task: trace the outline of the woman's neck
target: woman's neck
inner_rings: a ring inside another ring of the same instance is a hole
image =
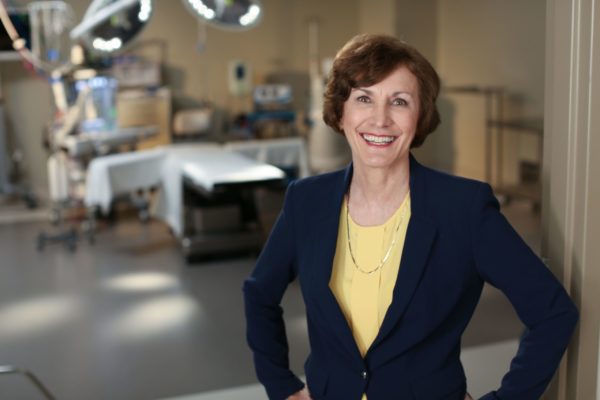
[[[389,219],[402,203],[409,190],[409,162],[408,158],[391,168],[372,168],[354,164],[352,178],[349,190],[350,212],[353,219],[360,225],[377,225],[383,223]]]

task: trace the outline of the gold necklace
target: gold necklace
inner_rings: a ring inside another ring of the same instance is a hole
[[[373,269],[369,271],[362,269],[358,264],[353,254],[350,236],[349,207],[350,195],[348,190],[346,212],[347,238],[350,253],[352,261],[356,269],[360,272],[364,274],[371,274],[377,271],[383,267],[391,254],[391,252],[395,245],[398,237],[397,232],[398,234],[399,229],[402,224],[406,214],[407,205],[402,204],[403,209],[401,217],[399,222],[393,234],[394,236],[392,242],[389,247],[385,255],[377,266]],[[410,194],[408,192],[407,196]]]

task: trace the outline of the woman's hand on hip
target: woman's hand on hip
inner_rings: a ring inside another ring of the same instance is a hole
[[[287,398],[287,400],[311,400],[311,398],[308,391],[305,386],[302,390],[295,393]],[[466,393],[465,398],[465,400],[473,400],[469,393]]]
[[[310,400],[312,399],[306,387],[301,390],[293,394],[286,399],[288,400]]]

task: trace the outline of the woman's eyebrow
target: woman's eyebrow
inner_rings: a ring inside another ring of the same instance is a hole
[[[354,89],[352,90],[361,91],[369,95],[372,95],[373,93],[372,91],[365,88],[358,87],[356,88],[352,88]]]
[[[403,91],[402,90],[394,92],[393,92],[390,97],[392,97],[403,94],[406,95],[413,97],[411,96],[413,96],[411,92],[407,91]],[[361,91],[368,95],[373,95],[373,91],[370,90],[365,88],[357,87],[352,90]]]

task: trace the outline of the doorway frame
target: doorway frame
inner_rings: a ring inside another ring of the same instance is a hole
[[[563,282],[580,311],[580,321],[557,375],[545,395],[544,399],[563,400],[600,398],[598,385],[599,369],[600,297],[600,268],[597,264],[600,260],[600,247],[593,239],[600,237],[600,154],[600,124],[600,0],[546,0],[545,107],[542,210],[542,256],[549,267]]]

